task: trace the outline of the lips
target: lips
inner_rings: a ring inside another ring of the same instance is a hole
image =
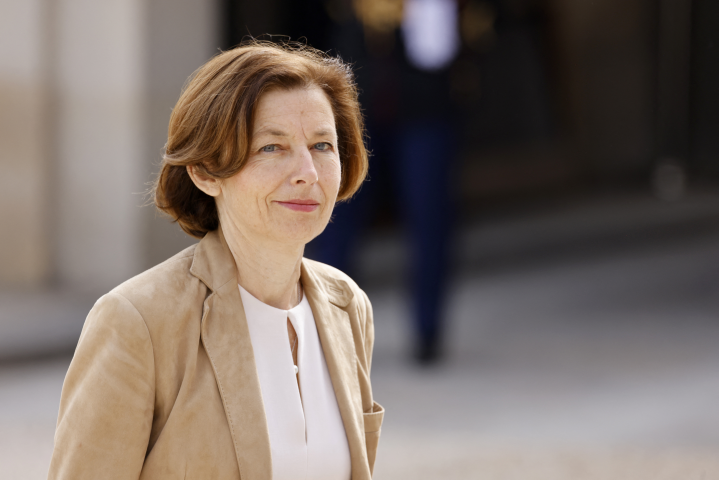
[[[310,212],[314,211],[319,207],[319,203],[313,200],[295,199],[284,201],[276,202],[286,208],[290,209],[294,211],[303,212]]]

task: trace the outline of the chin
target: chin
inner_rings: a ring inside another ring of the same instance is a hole
[[[298,228],[294,228],[279,230],[274,236],[283,243],[287,243],[293,245],[305,245],[323,232],[324,228]]]
[[[279,218],[275,217],[272,221],[265,225],[267,229],[265,235],[275,239],[280,242],[295,245],[301,244],[304,245],[308,243],[323,232],[329,222],[329,218],[325,218],[319,215],[314,216],[304,215],[301,216],[296,214],[289,217]]]

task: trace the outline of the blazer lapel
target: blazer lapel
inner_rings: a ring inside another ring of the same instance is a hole
[[[302,267],[302,282],[305,293],[312,309],[321,343],[349,444],[352,468],[352,480],[370,479],[365,441],[361,392],[358,378],[356,353],[350,321],[348,313],[342,308],[347,306],[351,300],[352,293],[348,286],[341,284],[333,279],[320,278],[303,260]]]
[[[191,272],[205,283],[212,291],[205,301],[201,332],[201,339],[213,367],[233,440],[242,480],[271,480],[272,474],[270,442],[260,387],[247,323],[236,279],[236,266],[221,231],[207,233],[196,249]]]

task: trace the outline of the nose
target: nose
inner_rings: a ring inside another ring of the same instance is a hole
[[[294,167],[291,183],[294,185],[298,185],[307,184],[312,185],[318,181],[318,173],[311,153],[307,147],[303,147],[298,150],[295,156]]]

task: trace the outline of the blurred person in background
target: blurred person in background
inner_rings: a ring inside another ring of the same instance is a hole
[[[375,159],[372,164],[371,179],[353,201],[339,207],[328,229],[311,244],[311,256],[342,270],[352,268],[351,258],[358,238],[370,219],[370,212],[382,209],[379,189],[389,187],[396,196],[410,249],[409,281],[414,333],[414,358],[426,365],[440,358],[444,303],[448,269],[448,251],[453,224],[454,210],[451,195],[451,175],[458,152],[458,112],[452,94],[452,68],[460,52],[459,5],[455,0],[363,0],[354,2],[354,12],[363,30],[344,28],[336,35],[335,43],[341,47],[358,43],[346,39],[347,35],[363,35],[365,51],[351,56],[360,66],[360,84],[366,92],[371,151]]]
[[[349,198],[361,185],[367,170],[362,119],[352,72],[345,63],[308,47],[279,46],[254,42],[217,55],[194,74],[172,113],[163,165],[155,189],[156,206],[173,217],[186,233],[202,240],[169,260],[120,285],[98,301],[89,314],[64,383],[49,477],[53,479],[176,478],[371,479],[384,409],[373,401],[369,377],[374,336],[371,304],[363,291],[347,276],[334,268],[302,258],[305,245],[326,227],[336,201]]]

